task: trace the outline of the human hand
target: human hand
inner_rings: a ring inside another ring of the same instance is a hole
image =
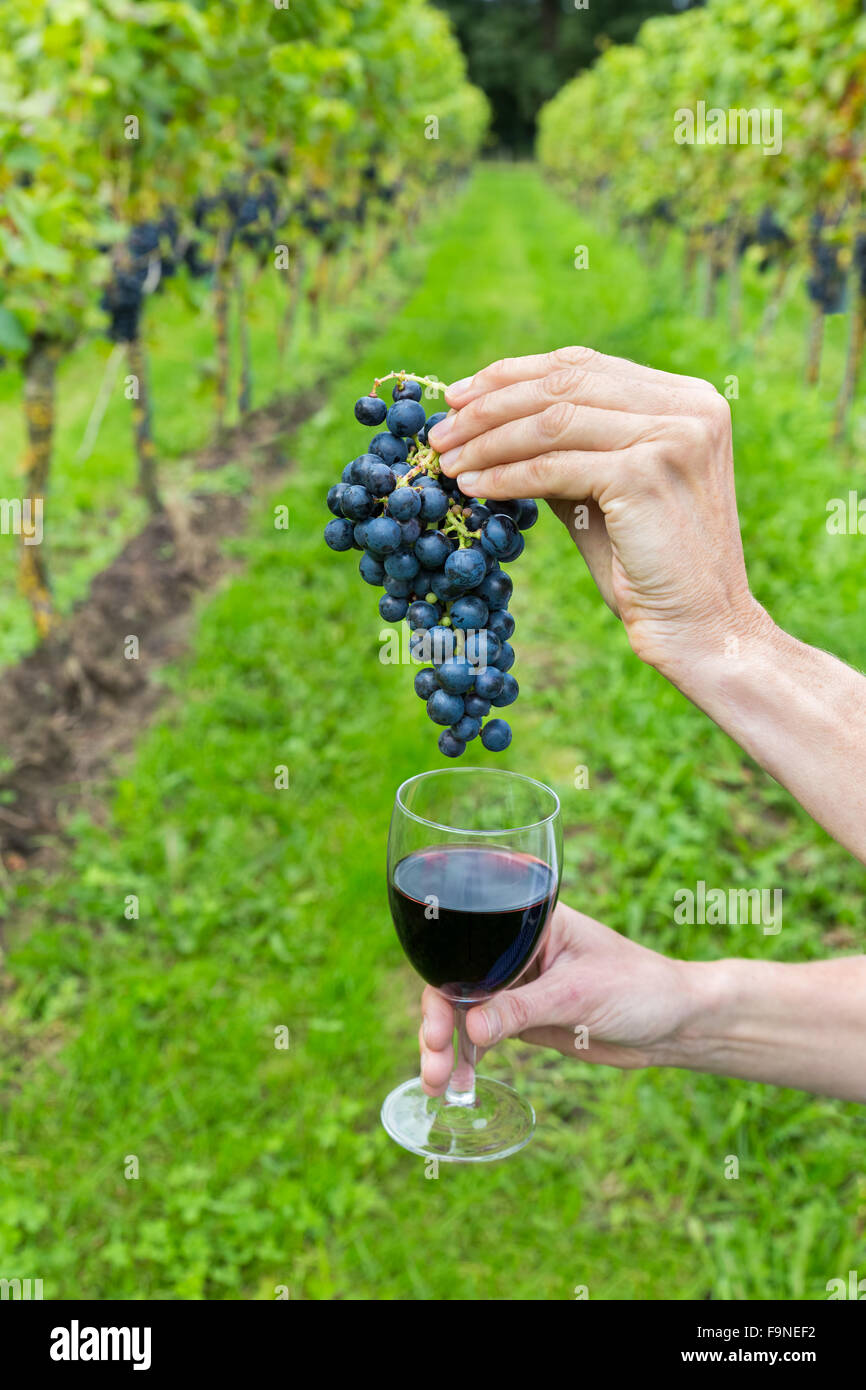
[[[685,689],[695,664],[724,650],[728,637],[746,637],[772,629],[771,620],[750,594],[741,543],[734,482],[730,413],[726,400],[706,381],[659,371],[579,346],[537,356],[503,360],[450,387],[445,395],[452,414],[430,432],[430,442],[440,454],[444,473],[458,478],[462,492],[490,500],[546,496],[578,546],[606,602],[623,621],[634,653]]]
[[[490,1001],[467,1012],[469,1038],[481,1052],[503,1038],[511,1036],[552,1048],[577,1060],[631,1070],[669,1060],[696,1007],[689,964],[660,956],[560,902],[555,911],[541,952],[518,986],[495,995]],[[423,1020],[419,1034],[424,1088],[431,1095],[443,1094],[453,1068],[454,1007],[434,988],[427,985],[422,996]],[[587,1029],[586,1046],[575,1030]]]

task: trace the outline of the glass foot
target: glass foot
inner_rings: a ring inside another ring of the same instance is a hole
[[[475,1087],[475,1103],[471,1106],[447,1104],[444,1097],[431,1098],[423,1091],[420,1079],[413,1079],[402,1084],[387,1096],[381,1111],[382,1124],[390,1137],[407,1150],[420,1155],[456,1162],[484,1162],[506,1157],[526,1146],[535,1130],[535,1115],[532,1106],[507,1085],[478,1075]]]

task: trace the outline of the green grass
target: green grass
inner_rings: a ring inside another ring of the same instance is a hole
[[[593,1299],[824,1298],[826,1281],[864,1263],[863,1119],[859,1108],[766,1087],[683,1073],[594,1071],[516,1043],[498,1050],[484,1069],[514,1081],[538,1109],[538,1135],[522,1155],[482,1170],[441,1167],[437,1181],[383,1135],[377,1113],[386,1090],[415,1071],[418,982],[401,956],[385,905],[384,852],[393,791],[400,779],[441,762],[409,672],[380,664],[375,593],[360,582],[353,558],[325,553],[323,492],[362,440],[350,406],[374,375],[400,364],[454,378],[493,358],[576,341],[741,385],[735,412],[743,532],[756,592],[783,625],[866,666],[866,633],[858,619],[859,541],[826,536],[824,503],[854,485],[844,457],[826,448],[830,389],[808,396],[799,384],[804,314],[792,301],[766,354],[727,350],[721,328],[684,314],[673,255],[651,274],[627,244],[571,210],[527,168],[486,167],[441,222],[422,286],[392,323],[371,319],[369,349],[339,378],[320,412],[294,439],[295,475],[258,509],[242,544],[247,569],[203,609],[191,658],[166,678],[176,695],[122,776],[106,826],[75,821],[76,848],[62,877],[24,883],[1,1024],[4,1103],[0,1133],[0,1271],[45,1279],[45,1297],[273,1298],[278,1284],[303,1299],[571,1299],[583,1283]],[[568,832],[564,898],[648,945],[685,956],[749,955],[792,960],[828,956],[827,930],[847,926],[852,949],[863,949],[863,871],[657,674],[638,665],[557,522],[544,512],[517,570],[515,740],[500,764],[541,777],[561,793]],[[783,886],[786,924],[777,938],[753,928],[673,928],[673,892],[703,877],[709,884]],[[273,503],[290,503],[291,531],[273,530]],[[591,244],[591,271],[571,268],[575,243]],[[575,765],[590,767],[590,790],[574,790]],[[126,895],[139,896],[139,920],[124,920]],[[274,769],[289,766],[290,789],[274,790]],[[739,1157],[740,1179],[725,1180],[727,1155]],[[273,1046],[280,1024],[291,1030],[288,1051]],[[129,1154],[138,1157],[140,1178],[123,1177]]]

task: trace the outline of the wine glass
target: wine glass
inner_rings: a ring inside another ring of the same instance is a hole
[[[388,868],[389,906],[402,947],[418,973],[456,1007],[456,1063],[444,1097],[428,1098],[418,1078],[403,1083],[386,1098],[380,1117],[389,1136],[412,1152],[449,1161],[477,1162],[502,1158],[522,1148],[532,1136],[536,1121],[531,1105],[503,1082],[475,1075],[475,1050],[466,1030],[467,1010],[518,981],[539,952],[559,893],[562,851],[560,804],[555,792],[531,778],[498,769],[462,767],[419,774],[403,783],[397,791],[389,835]]]

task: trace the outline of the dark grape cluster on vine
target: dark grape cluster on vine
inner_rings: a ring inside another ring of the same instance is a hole
[[[179,224],[176,215],[167,209],[159,220],[146,220],[133,225],[125,242],[116,256],[111,279],[103,291],[99,306],[109,315],[108,338],[114,342],[128,342],[137,339],[147,280],[153,275],[156,283],[175,274],[178,261]]]
[[[371,393],[355,403],[355,419],[377,432],[366,451],[345,466],[341,479],[328,491],[327,504],[334,518],[325,529],[325,539],[331,550],[361,552],[360,575],[369,585],[384,589],[378,613],[389,624],[405,620],[411,630],[410,655],[424,667],[415,675],[415,692],[425,701],[429,718],[442,728],[438,748],[447,757],[459,757],[477,736],[489,751],[504,751],[513,738],[507,721],[489,714],[516,701],[520,687],[510,671],[516,657],[510,642],[516,624],[508,609],[514,585],[502,566],[518,558],[525,546],[523,533],[535,524],[539,513],[534,499],[487,503],[463,495],[455,480],[443,475],[427,434],[446,412],[427,413],[421,402],[422,387],[437,384],[401,371],[377,381]],[[396,379],[390,408],[377,392],[382,381]]]
[[[810,256],[812,272],[806,283],[808,295],[824,315],[839,313],[845,308],[846,288],[846,275],[840,261],[841,248],[838,243],[827,239],[824,234],[825,224],[823,215],[819,212],[813,215],[810,240]]]

